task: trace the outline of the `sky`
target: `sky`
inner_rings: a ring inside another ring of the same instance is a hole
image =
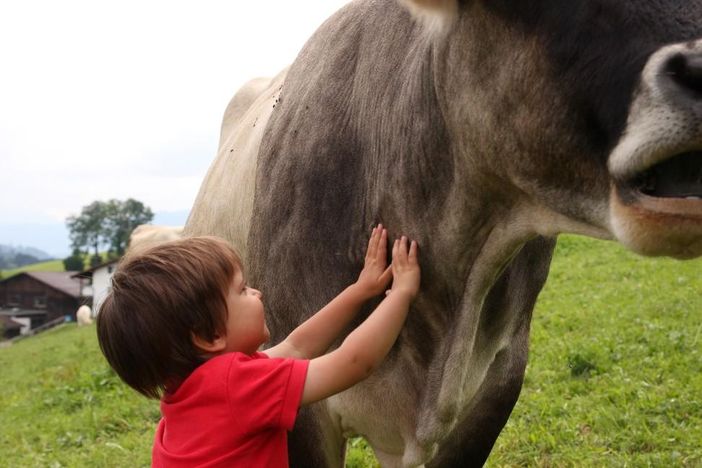
[[[95,200],[137,198],[157,213],[155,221],[160,224],[183,224],[205,174],[216,153],[221,118],[228,101],[242,84],[256,76],[271,76],[290,63],[315,29],[348,0],[305,0],[301,3],[282,0],[177,1],[147,0],[132,1],[26,0],[0,3],[0,243],[37,247],[55,256],[67,256],[69,250],[65,219]]]

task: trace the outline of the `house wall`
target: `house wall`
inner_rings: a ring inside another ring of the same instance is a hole
[[[27,317],[12,317],[12,319],[16,322],[21,324],[22,326],[20,330],[20,334],[25,335],[31,330],[31,318]]]
[[[79,276],[76,278],[79,282],[80,286],[80,296],[89,300],[83,302],[90,306],[92,305],[93,290],[92,285],[92,278],[82,277],[84,276]]]
[[[4,340],[8,340],[20,335],[21,333],[21,328],[14,326],[8,326],[6,320],[4,326],[2,322],[0,322],[0,341]]]
[[[17,307],[21,309],[40,310],[47,310],[45,320],[49,321],[61,316],[70,315],[75,321],[75,313],[79,305],[80,300],[48,286],[32,277],[21,274],[3,281],[0,291],[0,307],[7,308]],[[32,322],[33,328],[41,324]]]
[[[97,269],[93,272],[93,279],[92,283],[93,293],[93,315],[96,315],[102,302],[106,296],[111,285],[111,278],[115,268],[115,264],[111,264]]]

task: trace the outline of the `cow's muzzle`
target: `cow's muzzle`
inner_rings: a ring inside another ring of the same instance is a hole
[[[678,155],[657,164],[628,181],[627,185],[638,192],[651,197],[662,198],[680,198],[690,200],[702,200],[702,152],[693,151]]]
[[[616,237],[635,250],[649,255],[668,255],[687,258],[702,255],[702,41],[666,46],[651,56],[644,69],[639,86],[633,97],[625,131],[609,158],[608,167],[612,179],[611,222]]]
[[[698,53],[686,53],[680,52],[673,54],[664,66],[664,72],[678,88],[682,98],[686,97],[695,101],[702,99],[702,54]]]

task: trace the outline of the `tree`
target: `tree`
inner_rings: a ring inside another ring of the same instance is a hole
[[[154,216],[152,211],[141,202],[130,198],[123,202],[118,200],[110,200],[107,204],[107,220],[105,228],[105,234],[109,240],[110,252],[117,256],[123,255],[127,247],[130,235],[137,226],[151,222]]]
[[[105,230],[104,226],[107,213],[107,206],[104,202],[96,201],[82,208],[80,215],[68,217],[66,222],[69,230],[69,234],[72,249],[84,249],[86,255],[90,249],[94,249],[94,256],[99,256],[99,250],[100,246],[105,244]]]
[[[68,217],[66,221],[71,241],[72,248],[87,255],[92,250],[90,261],[91,267],[101,263],[100,247],[108,246],[111,255],[120,256],[124,254],[130,234],[138,225],[148,223],[153,219],[153,212],[141,202],[130,198],[125,201],[113,199],[106,202],[96,201],[82,208],[80,215]]]
[[[64,268],[67,271],[82,271],[84,268],[84,257],[80,250],[74,247],[72,254],[63,260]]]
[[[101,264],[102,262],[102,256],[98,254],[97,254],[90,256],[89,264],[91,268],[93,268]]]

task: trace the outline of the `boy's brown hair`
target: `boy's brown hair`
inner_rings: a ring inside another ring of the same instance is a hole
[[[97,330],[99,345],[109,364],[127,384],[147,397],[159,398],[168,386],[182,382],[192,371],[206,360],[192,342],[192,333],[211,342],[217,334],[225,332],[227,313],[226,297],[234,276],[241,263],[240,258],[234,249],[223,240],[213,237],[191,237],[166,243],[126,258],[119,264],[112,278],[112,287],[99,309],[97,317]]]

